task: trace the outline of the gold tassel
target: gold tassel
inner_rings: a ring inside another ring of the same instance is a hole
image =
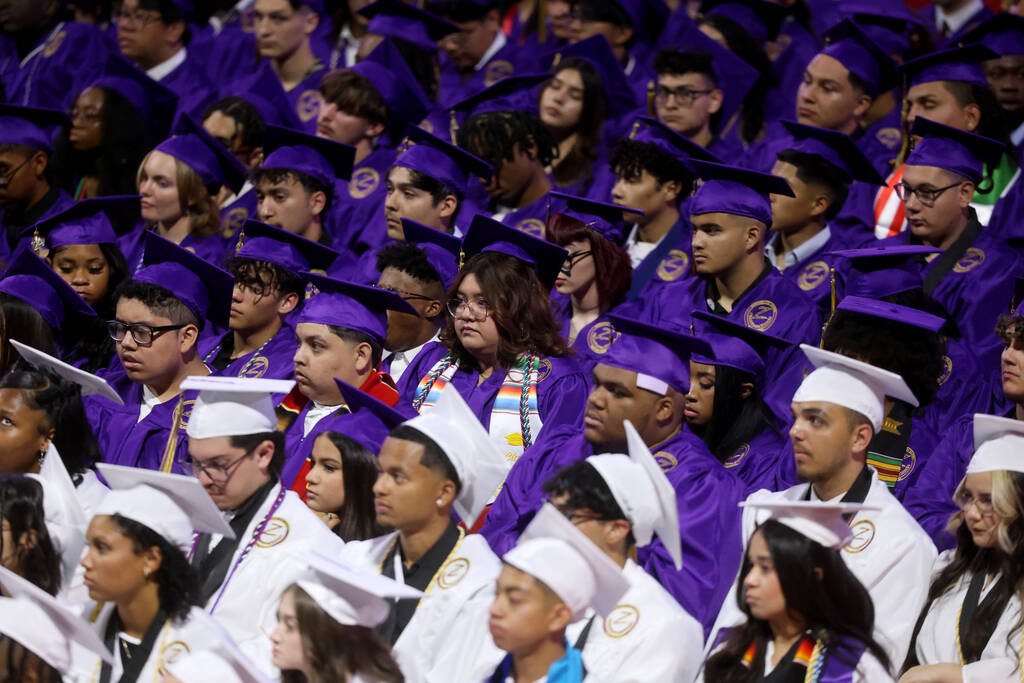
[[[171,431],[163,455],[159,471],[166,473],[170,472],[173,464],[184,410],[184,396],[180,394],[174,413]]]
[[[460,250],[459,257],[459,268],[460,272],[462,270],[465,263],[465,254],[464,250]]]
[[[45,240],[39,233],[38,228],[34,229],[31,241],[31,248],[40,258],[45,257]]]
[[[655,114],[654,102],[655,98],[655,85],[653,80],[650,80],[647,86],[647,115],[653,117]]]
[[[538,4],[536,10],[537,14],[538,26],[537,32],[538,38],[538,43],[543,46],[546,41],[546,0],[537,0]]]
[[[640,125],[640,121],[635,121],[628,136],[629,139],[633,139],[638,131]]]
[[[453,144],[455,143],[457,132],[459,128],[457,121],[456,114],[454,110],[450,110],[450,137]]]

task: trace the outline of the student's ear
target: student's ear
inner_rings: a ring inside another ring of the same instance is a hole
[[[179,347],[180,351],[183,355],[187,353],[197,344],[199,331],[198,327],[193,324],[189,324],[178,331]]]
[[[813,567],[813,573],[817,581],[823,581],[823,575],[824,575],[822,567]]]
[[[151,546],[141,553],[144,561],[143,568],[144,574],[147,578],[151,578],[162,565],[162,552],[158,546]]]
[[[257,146],[249,153],[244,163],[249,168],[255,168],[258,166],[263,155],[263,150],[262,146]]]
[[[267,439],[260,443],[253,451],[253,458],[258,468],[262,471],[269,469],[275,453],[275,447],[273,441]]]
[[[718,88],[714,88],[708,95],[709,99],[708,114],[713,115],[719,111],[720,111],[724,101],[724,95],[722,90]]]
[[[366,132],[366,136],[371,138],[375,138],[381,135],[385,131],[386,127],[384,124],[378,123],[373,123],[368,127]]]
[[[354,364],[356,372],[361,375],[368,372],[373,369],[373,355],[372,348],[369,343],[361,342],[355,346],[354,353]]]
[[[422,317],[428,319],[432,319],[442,314],[444,309],[440,300],[431,300],[425,305]]]
[[[310,211],[313,216],[319,217],[325,208],[327,200],[327,195],[322,191],[316,191],[310,195]]]
[[[303,32],[308,36],[312,34],[316,29],[318,27],[320,18],[318,14],[308,8],[303,8],[305,15],[303,23]]]
[[[679,195],[682,190],[682,185],[679,181],[672,180],[662,183],[661,192],[665,203],[677,203]]]
[[[34,176],[38,179],[43,179],[48,163],[48,156],[44,152],[36,151],[30,159],[29,166]]]
[[[439,203],[439,216],[442,218],[447,218],[452,216],[458,208],[458,199],[453,195],[446,195]]]
[[[874,100],[864,92],[857,97],[857,103],[854,108],[853,112],[855,116],[859,118],[864,116],[870,108]]]
[[[861,422],[855,429],[851,436],[851,452],[855,453],[866,452],[869,445],[874,435],[872,426],[865,422]]]
[[[828,196],[822,193],[815,196],[814,200],[812,201],[810,213],[812,218],[817,218],[825,214],[831,205],[831,201]]]
[[[164,30],[164,34],[165,42],[170,45],[174,45],[183,42],[183,38],[186,26],[184,21],[177,21],[166,26]]]
[[[548,629],[551,634],[559,634],[563,632],[572,621],[572,613],[569,607],[564,603],[559,600],[552,607],[549,614]]]
[[[622,26],[613,26],[608,37],[609,41],[613,47],[624,48],[633,36],[634,35],[634,31],[632,27]]]
[[[294,292],[290,292],[281,298],[278,303],[277,312],[280,315],[286,315],[292,312],[299,305],[299,295]]]
[[[666,395],[657,398],[652,408],[651,414],[652,414],[656,423],[661,424],[671,420],[676,412],[675,407],[675,402],[671,396]]]
[[[971,182],[966,182],[961,184],[959,188],[958,201],[959,207],[962,209],[966,209],[970,204],[971,200],[972,200],[976,190],[975,184]]]
[[[485,28],[490,31],[496,31],[500,29],[501,23],[501,15],[498,9],[491,9],[485,17],[482,23]]]
[[[747,224],[745,228],[744,237],[746,247],[748,251],[754,250],[762,241],[767,228],[764,224],[756,221]]]
[[[455,483],[449,479],[438,477],[440,479],[435,500],[435,503],[439,509],[443,509],[453,504],[457,494]]]
[[[604,530],[606,539],[610,545],[617,545],[624,542],[631,530],[631,524],[627,521],[623,519],[621,520],[613,520],[606,523]]]
[[[744,400],[748,399],[751,395],[753,391],[754,387],[753,383],[747,382],[743,382],[740,386],[740,398]]]

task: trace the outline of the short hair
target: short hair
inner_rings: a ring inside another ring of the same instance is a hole
[[[233,448],[239,448],[247,452],[252,451],[265,441],[271,441],[274,447],[274,452],[269,467],[270,472],[274,478],[278,478],[282,472],[286,457],[285,448],[285,436],[282,431],[274,431],[243,435],[235,435],[229,436],[229,446]]]
[[[414,427],[403,424],[391,430],[389,437],[418,444],[424,447],[424,451],[420,458],[420,464],[430,469],[440,476],[455,483],[456,495],[462,491],[462,483],[457,471],[451,461],[440,446],[433,439]]]
[[[416,245],[408,242],[394,242],[384,246],[377,254],[376,265],[377,270],[382,273],[386,269],[390,267],[402,272],[419,281],[429,285],[438,285],[441,289],[441,296],[444,297],[444,285],[439,272],[430,262],[426,252]]]
[[[838,214],[849,195],[850,181],[848,177],[835,166],[818,155],[801,152],[792,149],[788,149],[777,153],[777,160],[791,164],[797,168],[796,176],[799,180],[809,185],[813,185],[822,189],[829,200],[829,206],[823,216],[826,222],[833,220]]]
[[[544,483],[542,487],[544,493],[551,497],[567,496],[566,506],[574,510],[585,509],[591,510],[599,516],[600,521],[629,520],[612,493],[607,483],[596,468],[584,458],[563,467]],[[632,529],[625,540],[627,550],[636,544]]]
[[[644,170],[650,173],[661,187],[668,182],[679,182],[682,187],[676,199],[677,203],[687,196],[694,179],[693,175],[683,162],[662,150],[652,143],[642,142],[630,139],[625,139],[619,143],[613,151],[610,161],[611,168],[616,175],[632,180],[638,180]]]
[[[324,207],[321,216],[326,216],[331,207],[334,196],[334,190],[332,186],[325,185],[310,175],[301,171],[285,168],[274,168],[256,167],[250,174],[250,182],[255,186],[264,180],[272,185],[281,184],[291,181],[297,181],[310,196],[316,192],[323,192],[326,198]]]
[[[344,341],[357,345],[363,343],[368,344],[371,348],[371,362],[375,368],[380,364],[383,353],[383,348],[380,342],[365,333],[345,327],[332,325],[327,325],[329,330]]]
[[[872,428],[872,432],[874,432],[874,427],[869,418],[860,412],[844,406],[841,406],[845,419],[851,431],[855,430],[862,425],[867,425]]]
[[[9,153],[18,155],[28,159],[37,153],[49,154],[44,150],[37,149],[28,145],[17,143],[0,143],[0,154],[5,154]]]
[[[1024,317],[1019,316],[1001,315],[998,320],[995,330],[996,335],[1001,339],[1004,345],[1009,346],[1016,344],[1024,344]]]
[[[497,111],[478,114],[470,117],[457,133],[457,142],[458,146],[479,156],[492,165],[496,174],[503,161],[513,161],[517,145],[522,153],[534,146],[536,150],[536,159],[542,166],[547,167],[554,161],[558,154],[558,148],[550,131],[535,113],[523,111]]]
[[[199,318],[179,299],[168,289],[159,285],[130,279],[121,284],[115,292],[114,297],[115,302],[125,299],[134,299],[139,301],[149,309],[153,314],[168,318],[174,325],[193,325],[202,331],[205,321]]]
[[[429,8],[431,12],[456,23],[463,23],[473,21],[483,21],[491,11],[498,8],[498,3],[494,0],[483,2],[479,2],[472,0],[439,0],[435,2],[431,2]]]
[[[256,107],[244,98],[236,96],[228,96],[215,101],[206,108],[201,119],[204,121],[214,113],[220,113],[236,122],[241,137],[241,145],[248,150],[262,146],[266,122]]]
[[[657,75],[667,74],[680,76],[690,73],[698,73],[708,78],[718,87],[718,78],[713,67],[713,59],[711,54],[702,50],[690,49],[663,48],[657,53],[654,63],[654,68]]]
[[[281,297],[291,294],[296,294],[302,301],[306,290],[306,282],[303,278],[276,264],[266,261],[240,256],[233,256],[226,261],[225,268],[235,279],[236,283],[251,290],[259,297],[265,296],[270,290],[276,290]]]
[[[182,42],[187,45],[191,40],[192,35],[189,23],[179,7],[171,0],[139,0],[138,4],[140,9],[156,11],[159,13],[162,23],[168,25],[180,22],[184,23],[185,29],[182,35]]]
[[[351,116],[362,118],[372,123],[388,126],[388,106],[379,91],[367,77],[351,69],[341,69],[326,74],[321,81],[320,92],[325,102],[336,105],[339,110]]]
[[[618,26],[630,27],[634,29],[634,37],[643,27],[635,27],[630,16],[619,2],[609,2],[605,0],[577,0],[571,4],[577,7],[584,21],[602,22]]]
[[[428,193],[431,197],[432,206],[436,206],[448,196],[454,196],[458,202],[455,212],[450,216],[450,220],[453,225],[464,201],[464,194],[461,190],[445,184],[429,174],[409,168],[403,167],[408,171],[412,188]],[[388,176],[391,170],[397,166],[393,166],[388,169]]]

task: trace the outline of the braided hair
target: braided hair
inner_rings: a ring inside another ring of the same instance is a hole
[[[458,146],[477,155],[492,165],[496,176],[503,161],[513,161],[517,150],[526,153],[533,149],[534,158],[545,168],[558,156],[558,148],[551,133],[535,113],[523,111],[499,111],[478,114],[469,118],[457,133]]]

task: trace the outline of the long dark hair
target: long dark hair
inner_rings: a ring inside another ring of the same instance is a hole
[[[103,92],[104,102],[100,114],[102,119],[103,141],[96,150],[80,151],[71,148],[66,128],[60,135],[54,147],[55,168],[58,175],[57,182],[70,193],[77,191],[75,185],[85,176],[95,174],[99,180],[97,195],[103,196],[136,194],[136,171],[147,152],[160,140],[151,139],[146,121],[137,109],[115,90],[102,86],[94,86]]]
[[[585,59],[575,57],[561,61],[553,73],[553,77],[567,69],[574,69],[579,72],[583,86],[583,105],[574,131],[577,135],[577,142],[564,158],[555,160],[552,174],[556,184],[564,186],[573,184],[582,179],[589,181],[593,178],[593,169],[598,158],[602,132],[607,116],[607,96],[602,78],[594,66]],[[538,95],[538,102],[550,84],[550,80],[541,89]]]
[[[35,479],[22,475],[0,475],[0,517],[10,525],[11,537],[15,547],[13,554],[18,565],[10,569],[52,595],[56,595],[61,585],[61,560],[56,550],[45,522],[42,485]],[[24,548],[18,544],[25,533],[35,537],[35,541]],[[2,538],[0,540],[0,552],[4,551]]]
[[[389,647],[373,629],[367,627],[340,624],[322,609],[300,586],[293,584],[287,590],[294,598],[296,616],[303,646],[312,669],[312,675],[308,683],[334,683],[347,680],[349,676],[357,674],[364,678],[382,683],[403,683],[404,677],[393,657]],[[293,670],[282,671],[281,680],[285,683],[307,683],[307,679],[301,672]]]
[[[630,258],[625,250],[579,220],[563,214],[553,214],[546,225],[546,236],[549,241],[564,247],[575,241],[588,241],[595,264],[596,282],[600,312],[604,313],[622,301],[631,286],[632,270]]]
[[[54,331],[33,306],[17,297],[6,293],[0,293],[0,305],[5,323],[4,351],[8,366],[18,358],[18,354],[9,343],[10,338],[55,357],[59,355]]]
[[[711,420],[704,425],[691,427],[699,435],[718,460],[724,462],[743,444],[749,442],[767,428],[780,435],[781,433],[758,391],[755,379],[752,375],[728,366],[716,365],[714,391]],[[752,384],[750,394],[744,399],[741,394],[743,383]]]
[[[778,84],[774,70],[760,43],[752,39],[748,31],[734,21],[720,14],[707,14],[701,18],[700,23],[710,25],[722,34],[727,44],[727,48],[753,67],[760,75],[744,100],[741,112],[741,138],[748,145],[757,140],[765,125],[765,113],[764,108],[767,92]]]
[[[364,540],[381,535],[385,530],[376,520],[372,488],[376,479],[378,466],[375,454],[359,443],[339,432],[327,431],[319,435],[328,439],[341,455],[344,496],[343,506],[337,511],[340,521],[334,532],[345,541]]]
[[[22,398],[31,409],[42,411],[47,417],[40,427],[47,430],[54,429],[53,443],[70,475],[77,484],[81,482],[82,474],[95,463],[102,460],[102,453],[84,409],[79,386],[64,379],[51,370],[34,367],[22,362],[0,379],[0,389],[16,389],[21,391]]]
[[[38,683],[60,683],[63,679],[59,671],[54,668],[33,652],[12,638],[5,635],[0,635],[0,681],[22,682],[31,681]]]
[[[843,646],[838,638],[859,641],[887,670],[890,664],[887,654],[873,638],[874,608],[868,591],[846,565],[838,551],[826,548],[776,520],[770,519],[757,527],[769,550],[788,611],[801,617],[814,637],[823,638],[830,656],[838,657],[851,666],[857,666],[857,657]],[[751,643],[756,643],[758,652],[764,653],[766,644],[772,637],[768,623],[754,617],[744,599],[743,581],[753,566],[745,553],[735,598],[747,619],[745,624],[732,630],[721,649],[705,662],[705,681],[719,683],[743,683],[756,680],[758,671],[741,663]]]
[[[947,530],[953,532],[957,539],[957,546],[952,561],[937,574],[930,585],[926,601],[915,625],[908,658],[904,664],[904,670],[916,664],[915,644],[924,620],[934,601],[958,584],[963,579],[981,572],[999,575],[1003,580],[997,581],[990,592],[994,597],[981,602],[961,646],[963,651],[982,652],[1010,597],[1024,595],[1024,474],[1006,471],[994,471],[992,475],[992,503],[1000,517],[997,547],[979,548],[975,543],[962,511],[958,511],[951,517]],[[1007,639],[1008,646],[1016,651],[1018,645],[1010,639],[1024,624],[1024,618],[1018,616],[1017,622]],[[957,494],[963,489],[964,483],[957,487]]]
[[[490,306],[499,333],[498,352],[498,363],[505,369],[513,367],[519,354],[528,352],[547,357],[561,357],[567,355],[568,349],[554,316],[550,299],[532,266],[515,257],[497,252],[481,252],[470,258],[449,290],[449,296],[454,296],[466,276],[473,275],[477,278],[484,297]],[[462,345],[455,332],[453,321],[449,320],[448,326],[441,332],[440,339],[457,357],[463,369],[476,368],[476,360]]]
[[[175,622],[181,622],[186,618],[192,606],[201,606],[203,598],[198,576],[183,552],[159,534],[143,524],[119,514],[112,514],[111,518],[118,527],[120,532],[132,541],[134,554],[140,555],[152,547],[157,547],[161,554],[161,565],[150,578],[157,583],[160,608]]]

